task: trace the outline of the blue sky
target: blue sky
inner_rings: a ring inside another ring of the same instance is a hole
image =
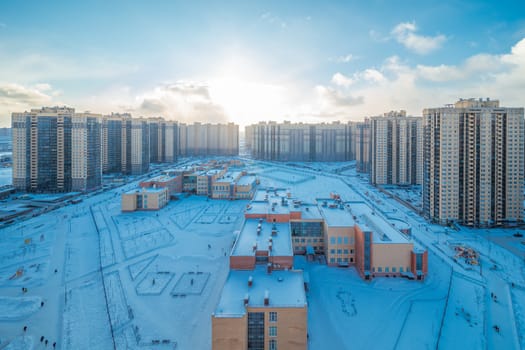
[[[66,104],[94,112],[129,111],[136,115],[161,115],[186,122],[196,120],[216,122],[233,121],[244,124],[262,120],[323,121],[359,119],[391,110],[404,109],[417,116],[423,108],[453,102],[460,97],[498,97],[504,105],[521,106],[525,105],[525,6],[519,1],[320,1],[316,2],[296,1],[42,1],[3,1],[0,6],[0,126],[9,125],[11,112],[49,104]]]

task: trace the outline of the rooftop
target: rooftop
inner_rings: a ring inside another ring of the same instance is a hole
[[[216,181],[216,182],[235,183],[240,176],[241,176],[241,172],[239,171],[228,171],[223,175],[217,178]]]
[[[247,175],[240,177],[237,183],[237,184],[243,186],[248,185],[256,181],[256,176],[252,175]]]
[[[272,188],[261,188],[256,191],[256,192],[253,199],[255,201],[261,201],[270,200],[273,198],[276,200],[280,200],[281,197],[288,197],[289,191],[285,189],[280,188],[276,189]]]
[[[321,198],[317,200],[319,209],[326,223],[330,227],[345,227],[354,226],[355,222],[351,215],[345,208],[343,202],[339,201],[329,198]]]
[[[269,223],[263,220],[255,219],[248,219],[245,222],[240,232],[232,252],[231,256],[254,256],[255,252],[253,248],[256,243],[256,250],[263,251],[268,251],[271,237],[272,255],[277,256],[293,256],[293,252],[291,240],[290,228],[289,223]],[[277,231],[276,235],[272,236],[272,229],[274,226]],[[260,226],[260,234],[257,233]]]
[[[145,187],[143,188],[135,189],[125,192],[125,194],[133,194],[145,192],[150,193],[156,193],[164,191],[166,191],[166,189],[162,187],[157,187],[159,188],[153,187]]]
[[[222,291],[220,299],[214,314],[215,317],[223,317],[242,316],[246,314],[246,307],[243,300],[248,297],[248,307],[269,307],[274,308],[283,307],[304,308],[307,304],[304,289],[303,271],[274,271],[268,275],[264,266],[259,266],[255,270],[247,271],[231,270]],[[269,306],[264,306],[264,300],[266,294],[269,300]],[[251,276],[252,282],[252,287],[247,284]]]
[[[399,231],[393,226],[393,222],[389,221],[378,213],[366,203],[362,202],[347,202],[348,207],[351,214],[356,217],[356,222],[362,230],[373,231],[373,243],[377,244],[386,243],[394,244],[399,243],[410,243],[406,236]]]
[[[159,175],[144,181],[142,182],[165,182],[170,181],[176,178],[176,176],[163,175]]]

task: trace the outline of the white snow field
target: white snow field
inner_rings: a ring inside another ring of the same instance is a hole
[[[120,213],[120,193],[137,185],[133,183],[111,191],[85,198],[83,202],[56,210],[0,230],[0,349],[51,349],[55,341],[57,349],[211,349],[211,315],[215,308],[228,273],[228,258],[237,230],[241,229],[246,201],[213,200],[196,196],[185,196],[157,212]],[[478,230],[463,228],[457,231],[428,223],[398,202],[367,184],[364,177],[356,174],[352,162],[342,163],[282,164],[248,161],[248,171],[258,174],[262,185],[290,189],[294,196],[312,204],[316,197],[327,197],[330,192],[338,192],[345,201],[356,200],[365,201],[387,216],[412,227],[413,237],[429,250],[429,276],[422,282],[396,278],[377,278],[370,282],[362,280],[353,268],[328,267],[321,262],[308,262],[302,257],[296,257],[295,264],[309,274],[308,319],[309,349],[525,349],[525,251],[524,238],[512,237],[517,229]],[[457,257],[453,247],[459,243],[480,252],[480,266],[469,265]]]

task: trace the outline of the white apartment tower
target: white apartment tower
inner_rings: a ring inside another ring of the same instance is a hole
[[[463,99],[454,104],[439,108],[430,108],[423,111],[424,148],[423,155],[423,212],[427,218],[442,224],[454,221],[470,226],[503,226],[523,221],[524,142],[524,108],[504,108],[499,106],[499,100]]]
[[[371,157],[370,180],[372,184],[379,185],[390,184],[399,185],[422,184],[422,118],[418,117],[407,117],[405,111],[396,112],[392,111],[381,116],[371,118]]]

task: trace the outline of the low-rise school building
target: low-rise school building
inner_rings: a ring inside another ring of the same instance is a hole
[[[121,199],[121,208],[122,212],[130,212],[140,210],[158,210],[166,206],[169,200],[169,196],[168,189],[163,187],[151,187],[149,188],[142,188],[129,191],[122,194]]]

